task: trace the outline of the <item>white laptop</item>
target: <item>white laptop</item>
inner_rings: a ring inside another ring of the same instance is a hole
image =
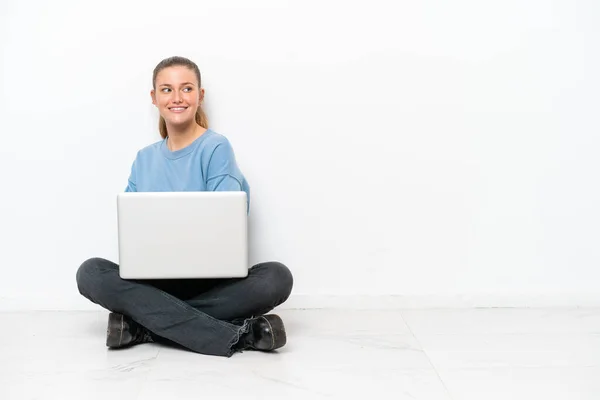
[[[246,192],[130,192],[120,193],[117,197],[119,261],[121,279],[175,279],[198,278],[227,278],[246,277],[248,272],[247,205]]]

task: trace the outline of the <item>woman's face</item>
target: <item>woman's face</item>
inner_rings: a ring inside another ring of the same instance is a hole
[[[195,73],[190,68],[183,66],[175,66],[165,68],[158,73],[156,78],[155,87],[151,93],[153,103],[158,109],[160,114],[165,120],[167,125],[176,126],[186,125],[194,121],[196,110],[200,105],[204,94],[204,90],[198,88],[198,83]]]

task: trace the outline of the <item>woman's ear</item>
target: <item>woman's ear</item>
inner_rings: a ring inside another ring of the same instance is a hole
[[[157,105],[156,102],[155,90],[151,90],[150,95],[151,95],[152,103],[152,104],[156,106]]]

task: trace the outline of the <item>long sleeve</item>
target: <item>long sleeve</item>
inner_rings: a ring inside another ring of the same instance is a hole
[[[136,179],[136,173],[135,164],[136,166],[135,160],[132,164],[130,175],[128,179],[128,183],[125,192],[137,192]]]
[[[210,159],[207,171],[207,190],[212,191],[245,191],[247,195],[248,207],[250,202],[250,193],[249,186],[239,168],[236,161],[233,149],[228,141],[218,145],[213,152]]]

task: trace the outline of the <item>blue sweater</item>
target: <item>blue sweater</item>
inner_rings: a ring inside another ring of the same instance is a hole
[[[205,191],[246,191],[249,210],[250,196],[250,191],[248,183],[237,165],[233,149],[228,140],[222,135],[209,129],[187,147],[174,151],[168,149],[166,139],[147,146],[139,151],[132,165],[126,192]]]

